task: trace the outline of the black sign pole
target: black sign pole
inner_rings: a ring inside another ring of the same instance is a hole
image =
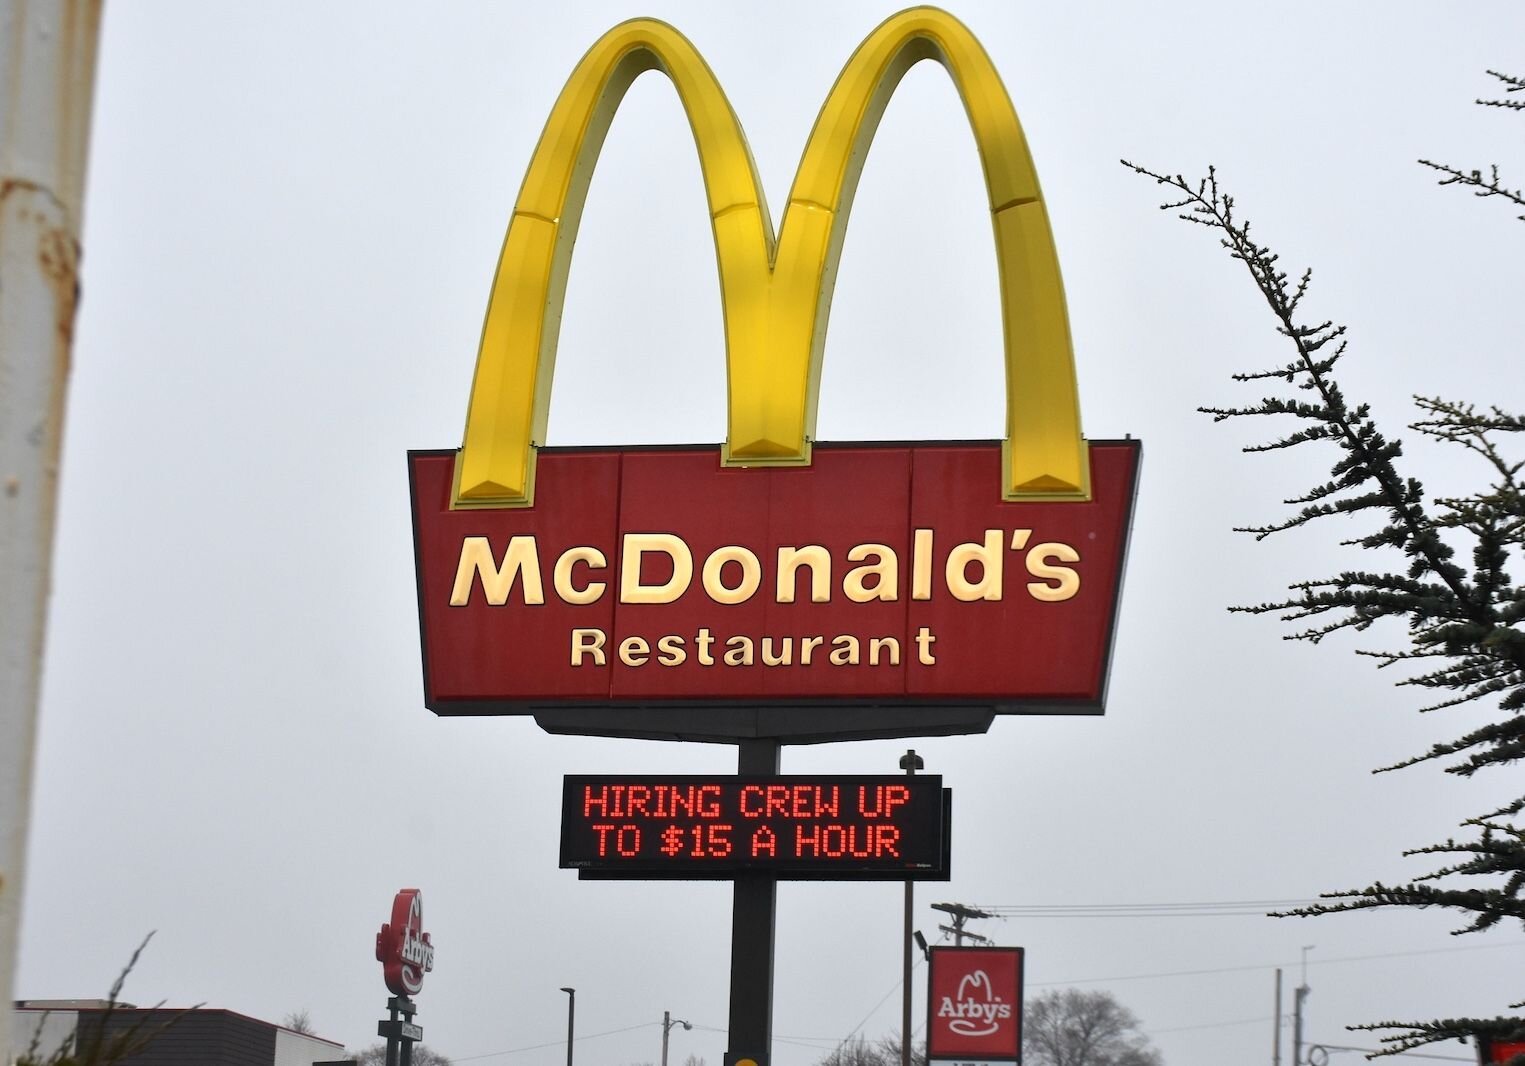
[[[771,1047],[771,1016],[773,987],[776,874],[743,871],[736,876],[733,887],[733,916],[728,1048],[724,1066],[735,1066],[749,1060],[759,1066],[769,1066]],[[776,738],[738,739],[738,775],[774,775],[779,774],[781,742]]]
[[[399,1045],[397,1033],[398,1011],[396,997],[388,1000],[389,1020],[382,1023],[379,1027],[380,1033],[386,1037],[386,1066],[398,1066],[398,1053]]]
[[[388,999],[389,1019],[378,1023],[378,1034],[386,1039],[386,1066],[411,1066],[413,1044],[422,1038],[422,1028],[414,1024],[412,1020],[417,1011],[415,1003],[407,996],[395,996]]]

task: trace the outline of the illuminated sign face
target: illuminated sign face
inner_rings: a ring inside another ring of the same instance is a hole
[[[929,1061],[954,1061],[970,1065],[988,1062],[1020,1062],[1023,972],[1023,949],[1015,948],[974,947],[970,948],[933,948],[930,953],[928,993],[927,1057]]]
[[[592,46],[558,98],[530,164],[505,239],[486,314],[461,449],[409,456],[427,706],[439,713],[534,713],[563,731],[712,739],[762,735],[818,739],[959,732],[985,728],[992,713],[1100,713],[1139,461],[1138,442],[1087,442],[1081,435],[1073,358],[1058,263],[1038,181],[1014,110],[987,55],[965,27],[945,12],[919,7],[886,19],[854,53],[821,109],[776,236],[740,126],[707,64],[673,27],[642,18],[618,25]],[[929,57],[944,66],[963,100],[984,169],[999,269],[1006,369],[1006,439],[1001,442],[883,446],[815,444],[818,385],[832,287],[858,172],[888,97],[911,64]],[[650,69],[670,77],[696,136],[715,238],[726,336],[728,429],[726,442],[709,448],[543,449],[564,286],[587,185],[609,123],[632,79]],[[817,712],[813,722],[747,719],[757,708]],[[851,710],[904,709],[875,722]]]
[[[715,449],[545,451],[540,458],[541,502],[531,509],[449,510],[451,455],[414,455],[413,467],[428,706],[445,713],[498,713],[570,702],[646,708],[705,701],[756,704],[841,701],[907,705],[972,704],[1002,711],[1096,712],[1102,705],[1138,448],[1124,443],[1091,446],[1093,499],[1083,504],[1012,504],[991,491],[1001,460],[997,445],[817,447],[811,468],[724,469]]]
[[[421,892],[417,889],[404,889],[395,894],[390,923],[383,925],[376,939],[376,958],[383,963],[383,974],[386,985],[394,995],[408,997],[421,991],[425,973],[433,969],[434,949],[430,935],[422,930]]]
[[[948,879],[949,798],[938,776],[806,776],[744,777],[688,775],[653,777],[568,776],[564,780],[560,866],[578,869],[583,877],[670,878],[730,878],[742,871],[759,871],[790,879]]]

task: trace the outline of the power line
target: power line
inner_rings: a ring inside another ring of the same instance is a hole
[[[1208,1023],[1144,1030],[1146,1034],[1151,1036],[1161,1034],[1229,1027],[1252,1024],[1261,1024],[1267,1019],[1262,1015],[1254,1018],[1212,1023]]]
[[[565,1038],[538,1044],[468,1056],[452,1056],[452,1062],[470,1061],[565,1045]],[[648,1022],[613,1030],[576,1036],[574,1043],[651,1027],[659,1027],[661,1022]]]
[[[1075,904],[1070,903],[998,905],[986,908],[991,915],[1000,917],[1043,918],[1073,917],[1190,917],[1227,916],[1263,916],[1270,910],[1288,910],[1318,905],[1318,899],[1272,899],[1265,900],[1101,903]]]
[[[1214,975],[1227,973],[1264,971],[1278,966],[1291,967],[1293,963],[1266,962],[1258,964],[1190,970],[1168,971],[1105,977],[1080,978],[1060,981],[1026,982],[1026,988],[1040,988],[1159,978]],[[1310,961],[1309,965],[1324,965],[1383,960],[1448,953],[1455,953],[1506,948],[1519,949],[1522,945],[1518,942],[1407,951],[1358,956],[1328,957]],[[857,1034],[884,1002],[901,987],[898,980],[880,999],[864,1018],[839,1042],[840,1046]],[[1197,1028],[1223,1027],[1249,1023],[1242,1021],[1183,1027],[1152,1032],[1171,1032]],[[1264,1021],[1262,1017],[1250,1021]]]
[[[853,1028],[848,1031],[847,1035],[841,1038],[836,1045],[836,1049],[840,1049],[857,1034],[890,996],[901,989],[903,981],[896,981],[894,985],[886,992]],[[913,970],[921,966],[926,959],[925,954],[913,963]],[[939,943],[947,939],[948,932],[944,931],[937,941]]]
[[[1291,962],[1273,962],[1258,964],[1193,970],[1171,971],[1104,977],[1099,977],[1043,982],[1029,982],[1027,987],[1046,987],[1115,981],[1138,980],[1165,977],[1195,976],[1267,970],[1280,966],[1289,968],[1298,964]],[[1518,942],[1501,944],[1477,945],[1451,948],[1429,949],[1358,956],[1324,958],[1308,961],[1310,966],[1381,960],[1396,958],[1508,948],[1519,949],[1522,945]]]
[[[1248,1025],[1261,1025],[1266,1021],[1265,1015],[1252,1018],[1230,1021],[1144,1030],[1146,1034],[1151,1036],[1173,1033]],[[1411,1052],[1389,1052],[1395,1054],[1405,1054],[1412,1058],[1421,1058],[1445,1061],[1475,1063],[1477,1059],[1473,1056],[1450,1056]],[[1313,1041],[1310,1046],[1322,1047],[1327,1051],[1350,1051],[1371,1054],[1382,1049],[1352,1047],[1348,1046],[1321,1044]]]
[[[1042,982],[1028,982],[1026,987],[1035,988],[1160,978],[1213,975],[1226,973],[1260,971],[1280,966],[1291,967],[1291,962],[1271,962],[1240,966],[1160,972]],[[1398,958],[1521,947],[1519,942],[1478,945],[1309,960],[1310,966],[1384,960]],[[889,997],[900,989],[902,983],[897,980],[845,1037],[773,1037],[784,1042],[816,1041],[840,1047],[860,1031]],[[453,1056],[453,1062],[466,1062],[565,1045],[563,1039],[538,1044],[467,1056]],[[661,1022],[649,1022],[613,1030],[577,1036],[574,1043],[659,1026]],[[1247,1024],[1265,1020],[1259,1018],[1246,1021],[1224,1022],[1149,1031],[1161,1033]],[[1420,1057],[1472,1062],[1472,1058],[1460,1059],[1450,1057],[1409,1053],[1410,1057]],[[724,1030],[695,1023],[694,1029],[719,1033]],[[1333,1050],[1374,1050],[1322,1045]]]
[[[1357,1047],[1323,1044],[1316,1044],[1310,1045],[1321,1047],[1328,1051],[1349,1051],[1358,1052],[1368,1055],[1381,1052],[1387,1054],[1401,1054],[1409,1057],[1458,1062],[1477,1063],[1476,1056],[1452,1056],[1438,1055],[1414,1051],[1394,1051],[1387,1049],[1361,1048]]]
[[[1151,907],[1175,907],[1270,906],[1314,902],[1305,898],[1301,899],[1278,899],[1173,901],[1134,901],[1107,903],[1021,904],[985,905],[982,909],[993,911],[1012,911],[1034,906],[1046,908],[1054,907],[1096,908],[1146,906]]]
[[[868,1012],[848,1033],[841,1041],[842,1045],[860,1030],[878,1010],[890,996],[901,989],[902,982],[897,981],[875,1004]],[[917,959],[913,964],[913,970],[922,965],[924,959]]]
[[[828,1038],[815,1042],[809,1042],[795,1038],[774,1035],[772,1038],[775,1042],[789,1044],[795,1046],[807,1048],[811,1050],[828,1052],[834,1049],[837,1043],[836,1038]]]

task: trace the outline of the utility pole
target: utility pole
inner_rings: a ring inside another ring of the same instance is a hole
[[[0,1047],[11,1047],[11,1006],[32,786],[32,775],[57,499],[57,480],[77,299],[85,172],[102,0],[0,0],[0,83],[7,89],[0,113]]]
[[[1275,989],[1273,1019],[1273,1066],[1281,1066],[1281,1055],[1280,1032],[1282,1013],[1282,970],[1278,967],[1275,972]]]
[[[1306,981],[1306,956],[1308,951],[1314,949],[1314,944],[1302,947],[1302,977],[1300,985],[1294,990],[1293,1062],[1293,1066],[1303,1066],[1302,1052],[1303,1032],[1303,1008],[1305,1000],[1311,990]]]
[[[568,994],[568,1010],[566,1056],[566,1066],[573,1066],[574,1025],[575,1013],[575,988],[562,986],[560,990]]]
[[[692,1025],[689,1021],[680,1019],[672,1019],[669,1011],[664,1011],[662,1026],[663,1026],[661,1059],[661,1066],[667,1066],[669,1046],[669,1036],[671,1028],[675,1025],[680,1025],[686,1030],[692,1030]]]
[[[965,938],[980,944],[991,944],[989,938],[964,930],[965,923],[971,919],[990,919],[996,915],[958,903],[933,903],[931,908],[950,914],[953,926],[939,925],[939,929],[954,936],[956,946],[961,946]]]
[[[911,1066],[912,967],[913,915],[914,883],[909,877],[904,884],[903,960],[902,980],[903,992],[901,1066]],[[924,761],[912,748],[899,760],[899,765],[910,777],[925,766]]]
[[[1302,1064],[1303,1014],[1303,1005],[1310,988],[1305,984],[1301,984],[1294,991],[1294,1020],[1293,1043],[1293,1056],[1294,1064]]]

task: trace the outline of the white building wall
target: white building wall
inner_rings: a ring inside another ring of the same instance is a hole
[[[312,1062],[337,1060],[345,1057],[343,1044],[281,1028],[276,1031],[275,1053],[273,1066],[311,1066]]]
[[[17,1010],[12,1013],[11,1040],[7,1062],[12,1065],[22,1056],[32,1053],[40,1060],[50,1056],[73,1036],[78,1022],[78,1012],[66,1010]],[[35,1039],[35,1053],[31,1050]]]

